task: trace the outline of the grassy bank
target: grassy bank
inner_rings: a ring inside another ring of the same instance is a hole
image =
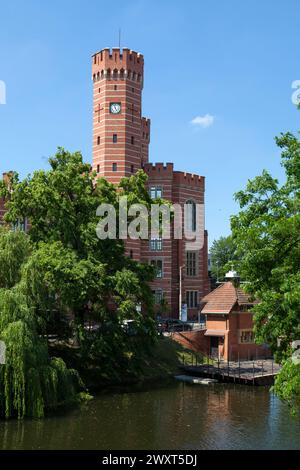
[[[184,364],[190,364],[193,357],[197,356],[198,363],[203,362],[203,356],[194,352],[189,349],[185,348],[175,341],[167,337],[161,337],[158,341],[150,355],[144,359],[141,380],[153,380],[170,376],[173,376],[180,371],[180,367]]]
[[[191,363],[192,357],[195,361],[195,353],[167,337],[159,337],[157,341],[151,349],[139,356],[138,360],[128,351],[128,358],[129,366],[123,369],[121,373],[112,367],[108,372],[100,365],[91,364],[87,367],[82,367],[80,361],[80,357],[73,348],[63,347],[53,348],[51,355],[58,355],[63,358],[66,363],[77,370],[86,386],[91,391],[95,391],[100,390],[109,386],[126,386],[136,384],[153,383],[168,379],[179,373],[181,365]],[[198,363],[202,362],[203,356],[197,353],[197,359]]]

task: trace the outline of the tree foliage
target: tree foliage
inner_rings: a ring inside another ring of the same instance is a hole
[[[299,382],[299,368],[290,366],[288,359],[292,352],[291,342],[300,339],[300,207],[300,143],[298,137],[288,132],[276,139],[278,145],[282,150],[281,161],[286,177],[282,185],[266,171],[254,179],[248,182],[246,189],[237,193],[236,198],[240,205],[241,211],[237,216],[232,217],[232,231],[239,250],[244,254],[240,267],[241,273],[248,282],[247,290],[261,301],[256,307],[255,324],[256,337],[258,341],[268,343],[275,354],[275,358],[285,365],[276,382],[275,391],[293,405],[299,402],[295,394],[296,387],[287,385],[290,380],[294,385]]]
[[[31,224],[30,235],[35,251],[27,268],[27,284],[33,297],[48,289],[48,299],[55,298],[55,308],[61,311],[71,310],[77,321],[82,323],[92,308],[100,314],[111,313],[111,302],[117,303],[116,313],[123,310],[122,302],[126,302],[128,315],[128,301],[132,301],[131,316],[135,315],[136,309],[132,306],[143,302],[151,313],[152,295],[147,283],[153,276],[153,267],[137,263],[125,256],[123,240],[99,240],[96,235],[96,229],[99,219],[96,214],[97,207],[102,203],[111,203],[115,208],[118,216],[118,199],[124,195],[128,195],[128,204],[138,202],[150,206],[151,200],[145,188],[146,176],[143,171],[130,178],[124,178],[120,186],[120,190],[102,178],[95,183],[95,174],[91,173],[89,164],[84,164],[80,152],[71,154],[60,148],[56,155],[49,160],[51,167],[50,171],[38,171],[21,182],[15,183],[7,206],[9,210],[5,217],[7,222],[13,223],[18,219],[28,218]],[[40,306],[41,300],[32,297],[32,301]],[[127,291],[123,288],[127,282]]]
[[[104,179],[97,180],[89,165],[83,162],[80,152],[70,153],[60,148],[54,157],[49,159],[50,169],[37,171],[22,181],[13,173],[8,184],[1,184],[0,192],[7,200],[6,223],[14,225],[17,220],[27,219],[30,223],[29,235],[9,231],[0,233],[0,337],[7,345],[7,364],[2,366],[0,388],[1,392],[0,409],[7,416],[42,416],[46,408],[75,395],[78,378],[72,369],[68,369],[61,358],[50,358],[53,354],[66,356],[67,364],[74,366],[84,374],[88,369],[100,371],[100,377],[127,373],[131,374],[138,369],[140,358],[154,340],[153,297],[148,283],[154,276],[153,267],[133,260],[126,256],[123,240],[97,239],[96,228],[100,218],[95,214],[100,203],[112,204],[118,216],[120,196],[128,196],[128,205],[141,202],[150,208],[151,199],[146,188],[146,175],[142,171],[129,178],[124,178],[118,189]],[[71,356],[49,346],[45,338],[50,332],[65,340],[67,345],[80,346],[72,350]],[[123,326],[124,319],[135,319],[136,337],[130,339]],[[98,327],[97,332],[91,332],[86,328],[90,321],[95,321]],[[136,305],[143,305],[146,315],[139,312]],[[68,323],[67,338],[66,331],[60,325]]]
[[[235,265],[235,263],[238,259],[236,248],[236,244],[232,236],[230,235],[226,237],[221,237],[213,242],[210,250],[211,272],[214,278],[219,280],[223,280],[231,262]]]
[[[22,279],[22,270],[30,257],[31,251],[29,238],[25,233],[0,230],[0,259],[6,262],[0,264],[0,339],[6,344],[6,363],[0,366],[0,416],[21,418],[25,416],[43,417],[46,409],[74,399],[79,385],[79,376],[73,371],[68,369],[62,360],[56,358],[50,359],[46,340],[39,334],[40,326],[39,318],[35,315],[33,306],[28,303],[28,299],[24,291],[24,283]]]

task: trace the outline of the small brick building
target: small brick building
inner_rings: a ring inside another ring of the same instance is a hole
[[[203,305],[201,312],[206,318],[206,330],[204,335],[208,340],[207,346],[209,354],[227,360],[248,360],[270,356],[270,352],[267,346],[258,345],[254,342],[253,323],[253,315],[252,308],[257,301],[252,301],[249,296],[245,293],[241,287],[235,285],[234,278],[220,285],[202,299]]]

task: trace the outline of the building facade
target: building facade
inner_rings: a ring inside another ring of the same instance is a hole
[[[206,328],[204,333],[207,343],[207,352],[211,355],[226,360],[252,360],[271,356],[270,349],[266,346],[255,344],[254,336],[253,307],[257,302],[252,300],[239,285],[235,285],[235,279],[223,283],[203,298],[202,314],[206,316]]]
[[[92,167],[99,177],[104,177],[113,183],[118,184],[122,177],[131,175],[142,168],[148,176],[148,187],[152,198],[161,197],[182,206],[186,204],[204,205],[205,177],[173,170],[173,164],[149,163],[149,150],[151,122],[142,115],[142,94],[144,79],[144,56],[126,48],[106,48],[92,56],[93,102],[93,152]],[[157,313],[167,316],[180,317],[180,304],[186,305],[188,320],[198,320],[199,308],[201,298],[210,291],[209,284],[207,260],[207,234],[203,227],[202,239],[205,241],[200,249],[187,251],[186,240],[175,240],[171,233],[171,239],[128,240],[126,244],[127,254],[140,261],[153,264],[157,267],[157,276],[151,285],[157,306]],[[161,304],[162,298],[164,306],[163,310]]]
[[[238,279],[227,277],[228,281],[221,284],[204,297],[201,302],[202,328],[173,334],[172,338],[183,346],[194,351],[213,358],[225,361],[251,361],[271,358],[272,354],[269,347],[265,345],[256,344],[254,334],[253,307],[258,302],[252,300],[239,284]]]

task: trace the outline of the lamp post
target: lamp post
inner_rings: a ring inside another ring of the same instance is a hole
[[[182,320],[182,271],[185,266],[186,265],[181,265],[179,269],[179,319]]]

